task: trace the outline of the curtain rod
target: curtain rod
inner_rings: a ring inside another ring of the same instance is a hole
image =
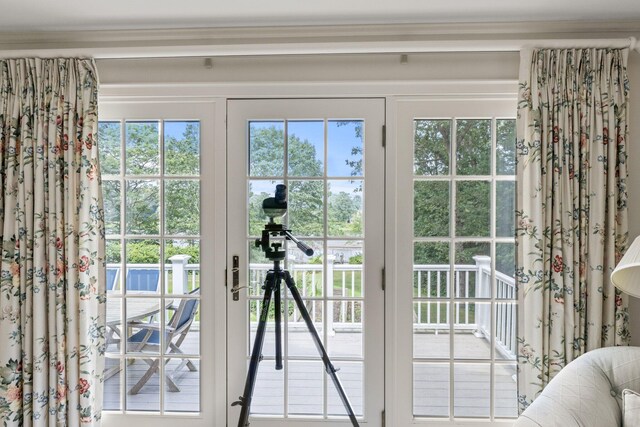
[[[638,44],[635,37],[610,39],[521,39],[499,40],[443,40],[383,41],[352,41],[344,40],[328,42],[297,42],[261,43],[258,38],[249,43],[241,42],[222,44],[212,44],[202,39],[202,43],[192,42],[181,45],[110,46],[16,49],[0,49],[0,58],[37,57],[93,57],[97,59],[133,59],[199,57],[288,55],[345,54],[372,54],[393,53],[398,54],[464,52],[515,52],[534,47],[545,48],[628,48],[638,51]]]

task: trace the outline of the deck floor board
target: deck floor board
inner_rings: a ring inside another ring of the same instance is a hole
[[[453,386],[455,391],[453,406],[449,400],[451,381],[449,363],[431,363],[427,357],[414,365],[413,405],[415,416],[449,417],[450,405],[456,417],[488,416],[490,411],[490,365],[486,363],[469,363],[470,359],[489,360],[490,343],[469,333],[454,334],[457,363],[454,362]],[[297,415],[316,415],[324,412],[323,389],[327,386],[328,394],[326,405],[329,415],[344,415],[345,411],[337,394],[320,361],[288,361],[289,370],[288,379],[289,385],[288,412]],[[126,391],[130,389],[147,371],[148,365],[141,360],[135,360],[105,382],[104,408],[108,410],[123,410],[123,403],[129,411],[158,411],[160,407],[160,391],[159,376],[155,373],[135,396],[125,392],[125,398],[121,399],[122,390],[121,383],[126,376]],[[341,361],[340,356],[362,354],[361,333],[336,333],[330,340],[328,348],[335,366],[340,368],[338,375],[348,395],[356,414],[362,414],[363,400],[363,378],[361,362]],[[274,346],[272,334],[267,334],[264,346],[265,359],[260,365],[252,406],[252,414],[281,415],[285,410],[284,371],[275,371],[273,363]],[[181,391],[172,393],[165,386],[164,403],[166,411],[198,412],[200,407],[200,371],[192,372],[184,367],[172,377]],[[504,359],[496,364],[494,370],[494,414],[498,417],[517,417],[516,400],[515,363]],[[449,335],[445,333],[414,334],[415,356],[449,358]],[[288,347],[297,356],[316,356],[317,353],[307,331],[291,331]],[[186,353],[199,354],[199,334],[192,331],[181,347]],[[167,370],[173,370],[181,362],[178,358],[167,364]],[[107,358],[107,369],[118,364],[117,359]],[[194,359],[194,364],[199,367],[199,361]]]

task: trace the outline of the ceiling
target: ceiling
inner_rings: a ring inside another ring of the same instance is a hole
[[[367,24],[497,22],[544,21],[593,21],[640,20],[640,0],[618,0],[614,2],[599,0],[370,0],[224,0],[156,0],[152,2],[144,0],[0,0],[0,32],[66,31],[84,30],[146,29],[251,26]]]

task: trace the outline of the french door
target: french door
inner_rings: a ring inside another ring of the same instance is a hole
[[[397,315],[388,346],[395,361],[389,368],[395,384],[396,425],[405,427],[417,424],[435,426],[462,425],[510,425],[517,415],[516,358],[515,223],[515,97],[497,95],[493,98],[468,96],[434,99],[408,99],[397,102],[396,119],[397,162],[391,172],[397,180],[394,233],[397,263],[394,284]]]
[[[384,404],[384,156],[383,137],[385,104],[383,99],[282,99],[278,100],[229,100],[227,106],[227,191],[228,221],[227,250],[228,292],[235,281],[240,291],[227,294],[227,319],[228,405],[242,396],[263,296],[262,286],[267,272],[274,265],[255,244],[267,220],[262,209],[263,199],[273,196],[277,183],[288,187],[288,213],[275,221],[285,223],[293,234],[314,249],[314,254],[308,257],[289,241],[281,241],[287,252],[282,266],[290,271],[316,329],[335,367],[339,368],[338,375],[361,424],[380,426]],[[346,412],[329,377],[298,309],[287,290],[282,289],[282,335],[283,369],[275,370],[274,313],[271,309],[251,407],[251,426],[314,425],[351,425]],[[240,406],[228,406],[228,425],[237,425]]]
[[[223,406],[213,402],[224,400],[224,350],[224,310],[217,310],[223,297],[223,271],[224,231],[216,231],[216,224],[224,224],[224,204],[218,191],[224,184],[224,156],[215,156],[218,151],[214,144],[222,130],[214,126],[224,118],[224,103],[208,100],[130,101],[104,98],[100,103],[99,143],[106,229],[107,311],[107,336],[102,425],[107,427],[127,425],[163,427],[179,424],[188,427],[222,425]]]

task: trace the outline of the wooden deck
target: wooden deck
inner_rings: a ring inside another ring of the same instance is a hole
[[[489,416],[490,412],[490,365],[486,363],[472,363],[464,360],[488,359],[490,355],[490,345],[485,339],[476,337],[470,333],[454,334],[456,352],[455,357],[461,361],[454,363],[453,383],[455,392],[452,406],[455,417]],[[327,413],[331,415],[344,415],[344,409],[320,361],[310,361],[290,360],[288,364],[288,381],[289,397],[286,403],[290,414],[303,415],[318,415],[324,413],[323,387],[328,389]],[[414,412],[415,416],[448,417],[450,409],[449,393],[451,381],[449,363],[433,363],[425,360],[414,364]],[[284,371],[275,371],[271,358],[274,352],[273,335],[268,333],[264,346],[265,359],[260,366],[252,407],[252,414],[281,415],[285,408]],[[190,371],[185,366],[173,377],[181,391],[173,393],[167,389],[164,393],[164,411],[197,412],[200,406],[199,385],[200,373]],[[515,365],[512,361],[505,360],[495,365],[494,374],[495,390],[494,416],[499,417],[517,417]],[[141,359],[127,365],[125,371],[106,380],[104,400],[106,410],[122,410],[120,381],[126,377],[128,391],[147,370],[147,366]],[[363,401],[362,363],[332,360],[340,370],[338,374],[356,413],[362,415]],[[160,411],[159,377],[155,373],[137,395],[125,394],[126,408],[130,411]],[[415,334],[414,345],[416,357],[428,357],[447,358],[449,353],[449,334]],[[350,333],[337,333],[330,341],[331,355],[337,359],[341,355],[358,353],[361,348],[360,334]],[[313,356],[317,354],[307,332],[290,331],[289,351],[299,356]],[[192,332],[182,345],[183,351],[196,353],[199,346],[199,335]],[[167,366],[167,370],[172,370],[179,364],[179,360],[172,360]],[[107,366],[114,366],[115,360],[107,359]],[[500,355],[496,352],[496,359],[500,359]]]

